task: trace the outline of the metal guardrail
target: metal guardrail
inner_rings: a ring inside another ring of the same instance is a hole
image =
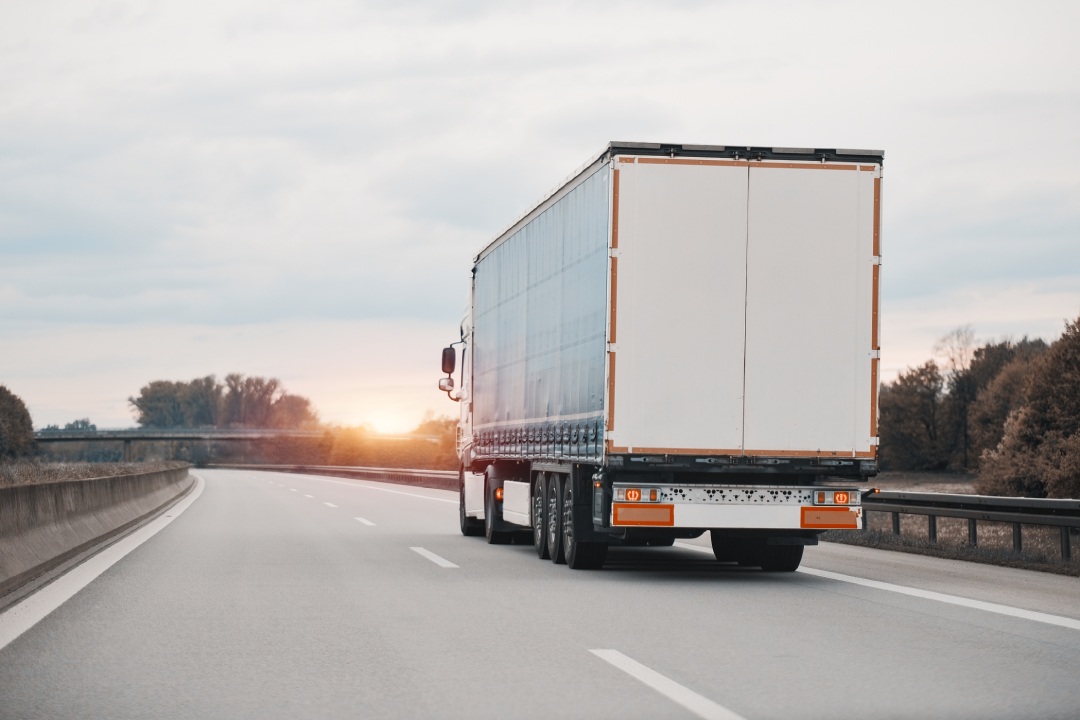
[[[968,542],[973,547],[977,546],[977,524],[979,520],[1012,524],[1013,550],[1018,553],[1022,551],[1022,524],[1060,527],[1061,557],[1066,560],[1071,558],[1070,529],[1080,529],[1080,500],[1042,499],[934,493],[917,493],[898,491],[872,491],[864,495],[862,502],[865,510],[871,512],[887,512],[892,514],[892,533],[900,535],[900,514],[924,515],[928,517],[928,535],[930,543],[937,543],[937,517],[959,518],[968,520]]]

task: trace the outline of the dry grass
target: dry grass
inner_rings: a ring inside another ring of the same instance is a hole
[[[974,546],[969,543],[967,519],[938,517],[937,522],[937,543],[930,543],[928,517],[923,515],[900,514],[900,535],[892,534],[892,513],[867,512],[867,532],[826,532],[822,540],[998,565],[1037,570],[1080,577],[1080,532],[1071,534],[1072,558],[1067,561],[1061,559],[1061,537],[1059,527],[1028,525],[1021,526],[1022,552],[1018,554],[1013,549],[1013,524],[979,521],[977,525],[977,541]],[[871,481],[871,485],[882,490],[963,494],[974,494],[974,476],[954,473],[883,473]]]
[[[49,483],[161,471],[185,466],[187,463],[172,461],[166,462],[118,463],[91,463],[87,462],[55,463],[23,460],[12,462],[0,462],[0,487],[45,484]]]

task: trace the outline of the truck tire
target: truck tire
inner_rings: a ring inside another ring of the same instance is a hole
[[[766,545],[759,550],[760,564],[763,570],[773,572],[794,572],[799,566],[803,557],[804,545]]]
[[[561,487],[564,481],[561,475],[554,473],[549,473],[545,482],[546,518],[546,542],[549,559],[558,564],[565,564],[564,550],[562,542],[563,538],[560,520],[562,516],[562,500]]]
[[[741,539],[736,539],[733,543],[734,556],[737,563],[740,567],[760,567],[762,562],[761,559],[765,548],[764,541]]]
[[[730,538],[725,538],[715,532],[710,532],[711,544],[715,558],[719,562],[735,562],[737,558],[734,545]]]
[[[475,518],[470,517],[466,515],[465,504],[464,470],[462,467],[459,471],[459,524],[462,535],[467,536],[479,536],[483,534],[484,528],[483,522]]]
[[[513,533],[504,531],[498,530],[501,518],[499,515],[494,494],[494,489],[487,483],[485,483],[485,507],[484,532],[486,539],[489,544],[508,544],[513,538]]]
[[[547,528],[547,517],[546,486],[548,482],[548,473],[541,472],[537,474],[536,479],[532,486],[531,508],[532,538],[534,547],[540,559],[549,559],[549,554],[546,532]]]
[[[601,569],[606,559],[608,546],[606,542],[584,541],[575,538],[574,529],[575,513],[580,512],[580,507],[575,505],[573,495],[573,481],[571,476],[566,476],[561,483],[563,487],[561,507],[561,520],[562,547],[566,563],[571,569]]]

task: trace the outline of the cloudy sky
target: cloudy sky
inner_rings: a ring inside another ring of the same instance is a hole
[[[1080,6],[1074,2],[819,2],[379,0],[281,2],[254,0],[115,2],[37,0],[0,3],[0,381],[27,402],[36,427],[88,417],[102,428],[134,425],[127,398],[149,381],[234,373],[279,377],[290,391],[311,397],[325,420],[400,432],[414,426],[427,409],[451,415],[457,409],[435,389],[439,347],[456,338],[472,254],[609,140],[884,149],[883,367],[885,379],[930,357],[935,338],[969,322],[980,340],[1028,335],[1053,339],[1080,310]]]

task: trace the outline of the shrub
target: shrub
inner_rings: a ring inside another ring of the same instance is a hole
[[[34,437],[31,417],[23,401],[4,386],[0,385],[0,458],[14,458],[32,454],[34,450]]]

